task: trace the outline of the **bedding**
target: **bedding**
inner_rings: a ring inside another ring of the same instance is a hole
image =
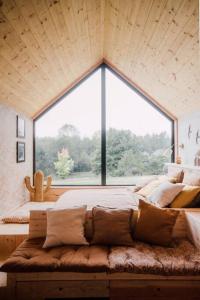
[[[1,268],[0,271],[13,273],[36,272],[63,272],[67,271],[72,272],[125,272],[145,274],[176,275],[200,275],[200,250],[196,249],[188,240],[179,240],[175,242],[172,248],[153,246],[140,242],[135,242],[133,246],[119,246],[110,247],[93,245],[91,246],[61,246],[49,249],[42,249],[44,239],[33,239],[31,240],[25,240],[6,261]]]
[[[132,192],[130,188],[117,188],[95,189],[88,189],[74,190],[70,190],[62,195],[55,204],[55,209],[60,209],[68,207],[76,206],[87,205],[87,210],[92,210],[93,207],[98,205],[106,207],[115,208],[137,208],[139,201],[139,199],[143,198],[142,196]]]

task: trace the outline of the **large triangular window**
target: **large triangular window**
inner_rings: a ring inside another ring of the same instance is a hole
[[[174,156],[173,141],[173,120],[158,108],[110,68],[103,64],[58,101],[54,105],[35,120],[35,169],[41,169],[47,175],[52,175],[54,185],[134,185],[143,177],[148,178],[163,173],[165,163],[172,161]]]

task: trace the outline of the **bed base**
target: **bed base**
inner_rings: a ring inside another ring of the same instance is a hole
[[[170,276],[148,275],[140,274],[118,273],[111,274],[103,273],[60,273],[55,272],[51,273],[22,273],[8,274],[9,300],[42,300],[54,298],[58,299],[77,298],[107,298],[113,300],[152,300],[154,299],[165,300],[169,299],[174,300],[200,300],[200,276]]]

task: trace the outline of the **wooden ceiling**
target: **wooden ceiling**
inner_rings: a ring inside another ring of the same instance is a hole
[[[200,109],[200,78],[199,55],[199,13],[198,0],[60,0],[0,0],[0,101],[8,104],[32,117],[36,115],[61,95],[87,73],[103,61],[107,61],[147,93],[169,112],[178,117],[184,114]]]

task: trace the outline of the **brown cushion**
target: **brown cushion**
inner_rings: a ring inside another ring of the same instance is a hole
[[[115,245],[132,245],[133,243],[131,232],[131,221],[133,210],[131,209],[115,209],[100,207],[94,207],[92,211],[93,217],[93,237],[92,244]]]
[[[1,271],[10,272],[49,272],[58,271],[81,272],[104,272],[109,269],[108,254],[109,251],[107,247],[103,246],[95,246],[97,245],[89,246],[60,246],[47,249],[42,248],[43,242],[44,244],[44,239],[32,239],[30,240],[25,240],[15,251],[10,258],[8,258],[3,266],[2,265]]]
[[[193,245],[189,241],[181,239],[173,242],[173,247],[162,247],[154,245],[150,245],[145,243],[139,242],[135,242],[133,247],[122,247],[116,246],[110,248],[109,257],[110,268],[110,272],[116,273],[117,272],[128,272],[136,274],[139,273],[143,274],[168,275],[196,275],[200,274],[200,249],[198,249]]]
[[[161,209],[142,200],[140,200],[139,205],[139,213],[134,236],[137,239],[148,243],[155,244],[163,246],[170,246],[172,239],[172,233],[175,222],[179,212],[171,209]]]
[[[173,169],[169,168],[168,167],[168,172],[167,176],[171,178],[174,178],[175,182],[178,183],[182,183],[183,181],[184,176],[184,172],[183,170],[179,170],[172,168]]]

